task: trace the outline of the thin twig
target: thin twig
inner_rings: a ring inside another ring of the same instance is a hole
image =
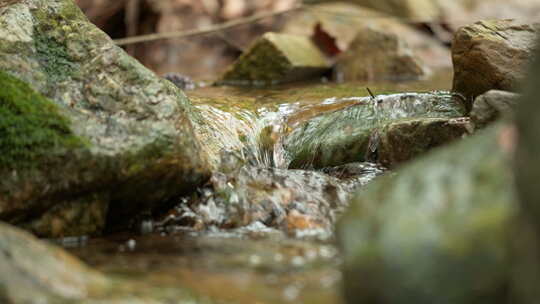
[[[375,96],[372,92],[369,87],[366,87],[367,90],[372,99],[375,99]]]
[[[246,24],[253,23],[266,18],[275,17],[293,12],[302,9],[302,4],[286,10],[274,12],[266,12],[243,18],[233,20],[219,24],[213,25],[202,29],[198,29],[183,31],[179,31],[160,33],[124,38],[115,40],[115,42],[118,46],[152,41],[175,38],[177,39],[203,35],[227,29]]]

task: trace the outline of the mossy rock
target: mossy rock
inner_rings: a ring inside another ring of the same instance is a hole
[[[107,217],[109,225],[122,225],[140,212],[162,208],[162,204],[174,196],[187,194],[209,177],[208,156],[200,152],[200,143],[194,133],[193,124],[203,120],[183,93],[171,83],[158,77],[114,44],[109,37],[89,22],[77,6],[71,0],[31,0],[22,2],[14,2],[0,9],[0,68],[3,82],[11,90],[3,90],[1,97],[8,100],[0,109],[10,119],[2,121],[3,128],[20,136],[1,137],[2,149],[10,148],[10,152],[0,157],[2,164],[11,163],[0,172],[0,219],[29,228],[40,236],[57,236],[101,233]]]
[[[356,104],[343,109],[321,115],[313,118],[296,127],[284,140],[284,146],[289,155],[291,168],[313,167],[318,168],[341,165],[349,162],[378,161],[377,153],[385,149],[378,150],[381,143],[390,142],[389,138],[394,137],[398,134],[414,133],[406,121],[414,119],[421,125],[429,125],[431,119],[451,119],[465,116],[465,109],[461,98],[451,93],[439,92],[437,93],[410,93],[378,96],[374,99],[367,97],[358,99]],[[419,138],[414,140],[403,141],[401,145],[392,144],[392,150],[409,151],[407,155],[419,155],[419,147],[424,147],[423,151],[434,146],[436,141],[428,142],[426,138]],[[441,135],[445,132],[444,124],[438,124]],[[379,155],[390,162],[390,155]],[[442,136],[442,138],[450,139],[456,136]],[[443,142],[438,140],[437,145]],[[400,126],[401,131],[395,127]],[[389,140],[381,141],[381,138]]]
[[[253,44],[224,74],[217,83],[233,85],[270,85],[308,79],[322,74],[330,69],[330,64],[326,57],[311,40],[309,37],[296,35],[273,33],[271,32],[264,35],[253,43]]]
[[[430,154],[403,167],[394,174],[388,174],[359,191],[352,201],[349,209],[338,225],[338,239],[344,255],[344,289],[347,303],[508,303],[513,272],[513,256],[511,242],[514,237],[514,223],[518,209],[510,163],[511,157],[501,144],[499,138],[504,135],[505,129],[499,126],[476,134],[463,141]]]

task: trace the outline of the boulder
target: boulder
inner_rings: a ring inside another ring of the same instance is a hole
[[[200,119],[183,93],[171,83],[156,76],[114,44],[111,39],[89,22],[71,0],[23,0],[0,8],[0,68],[1,106],[2,116],[7,118],[0,123],[1,148],[0,191],[0,219],[29,229],[41,236],[53,237],[100,233],[106,225],[122,224],[132,216],[145,210],[163,207],[163,202],[178,195],[188,193],[209,177],[207,156],[199,152],[200,145],[193,132],[192,121]]]
[[[466,115],[462,100],[459,96],[449,93],[440,92],[436,93],[409,93],[378,96],[374,99],[369,97],[357,99],[355,104],[346,108],[316,116],[297,126],[284,138],[284,145],[290,160],[289,168],[304,168],[309,167],[320,168],[340,165],[350,162],[383,160],[387,166],[392,166],[413,156],[453,138],[460,137],[465,133],[467,121],[454,120]],[[403,156],[396,156],[398,150]]]
[[[341,54],[337,60],[335,68],[335,78],[339,81],[380,81],[391,80],[395,81],[404,80],[416,80],[427,74],[427,69],[413,53],[406,43],[396,35],[382,30],[378,30],[370,28],[365,28],[359,32],[351,44],[348,50]]]
[[[470,114],[471,119],[476,129],[484,128],[487,125],[493,122],[502,116],[513,117],[514,111],[520,97],[520,95],[515,93],[497,90],[491,90],[477,97],[474,102]]]
[[[456,32],[452,45],[452,57],[454,65],[454,71],[453,90],[462,94],[467,98],[469,110],[475,97],[493,89],[511,91],[518,90],[520,81],[524,79],[526,71],[525,67],[531,58],[536,38],[540,30],[540,24],[526,24],[511,20],[485,20],[461,28]]]
[[[393,174],[388,174],[357,192],[346,214],[339,222],[337,235],[344,259],[343,267],[345,296],[347,303],[501,303],[515,303],[508,298],[512,274],[512,258],[510,242],[513,238],[513,225],[518,209],[510,164],[511,156],[501,143],[505,128],[499,126],[478,133],[460,142],[439,150],[404,166]]]
[[[238,85],[268,85],[308,79],[312,77],[321,75],[330,69],[330,64],[325,56],[311,40],[309,37],[295,35],[274,33],[270,32],[263,35],[260,39],[256,40],[250,48],[228,69],[218,83]]]

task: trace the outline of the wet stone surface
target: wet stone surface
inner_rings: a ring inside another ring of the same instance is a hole
[[[324,169],[333,176],[318,171],[292,170],[246,166],[230,174],[214,173],[208,184],[189,198],[185,198],[158,223],[159,228],[166,231],[174,231],[188,229],[194,230],[251,228],[262,231],[274,229],[289,236],[300,237],[314,237],[326,239],[332,237],[335,221],[347,206],[351,194],[360,187],[366,184],[385,171],[381,166],[370,163],[352,163],[345,166]]]

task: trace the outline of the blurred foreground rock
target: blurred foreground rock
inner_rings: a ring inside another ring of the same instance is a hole
[[[0,301],[4,304],[25,304],[30,303],[65,304],[181,304],[189,303],[200,304],[209,304],[214,303],[206,297],[197,294],[176,284],[172,287],[159,286],[115,276],[107,276],[91,269],[62,249],[39,240],[28,233],[0,222]]]
[[[111,284],[104,276],[88,268],[75,258],[62,250],[41,242],[26,232],[21,231],[6,224],[0,223],[0,301],[7,304],[28,303],[65,303],[69,300],[74,301],[83,299],[104,291]]]
[[[294,35],[273,33],[270,32],[265,34],[254,43],[224,74],[219,83],[237,85],[269,85],[309,79],[321,75],[330,69],[330,65],[325,56],[311,40],[307,37]]]
[[[193,133],[191,120],[197,116],[184,94],[169,82],[158,77],[120,49],[102,32],[89,22],[72,0],[26,0],[0,8],[0,70],[4,71],[0,75],[2,121],[0,131],[7,135],[1,139],[0,174],[0,219],[26,228],[41,236],[53,237],[88,234],[100,234],[108,218],[111,225],[122,223],[143,210],[159,208],[168,199],[191,191],[209,176],[206,157],[198,151],[200,146]]]
[[[540,193],[538,183],[540,179],[540,167],[538,163],[540,152],[540,122],[537,117],[540,113],[540,105],[539,101],[540,91],[540,47],[536,52],[536,58],[527,79],[525,94],[517,109],[518,143],[515,158],[515,171],[517,188],[522,208],[519,240],[520,262],[516,268],[517,277],[515,284],[519,289],[522,303],[535,303],[540,297],[540,291],[538,287],[540,283]]]
[[[514,222],[518,210],[517,201],[514,191],[509,151],[500,144],[506,128],[499,125],[446,148],[435,151],[374,182],[357,193],[349,209],[338,225],[338,237],[344,256],[345,295],[348,303],[514,303],[509,297],[515,259],[511,252],[510,241],[514,239]]]
[[[510,91],[515,91],[519,89],[519,83],[525,79],[526,65],[531,59],[537,36],[540,32],[540,24],[528,24],[510,20],[486,20],[461,28],[455,35],[452,47],[452,56],[454,64],[454,73],[453,90],[462,94],[468,99],[469,108],[476,97],[492,89]]]
[[[319,168],[360,161],[381,161],[387,166],[392,167],[431,148],[460,137],[468,132],[468,119],[457,119],[467,115],[462,100],[459,96],[439,91],[439,93],[410,93],[378,96],[374,99],[368,97],[358,98],[357,103],[346,108],[317,116],[296,127],[284,140],[284,146],[290,157],[290,168]]]

